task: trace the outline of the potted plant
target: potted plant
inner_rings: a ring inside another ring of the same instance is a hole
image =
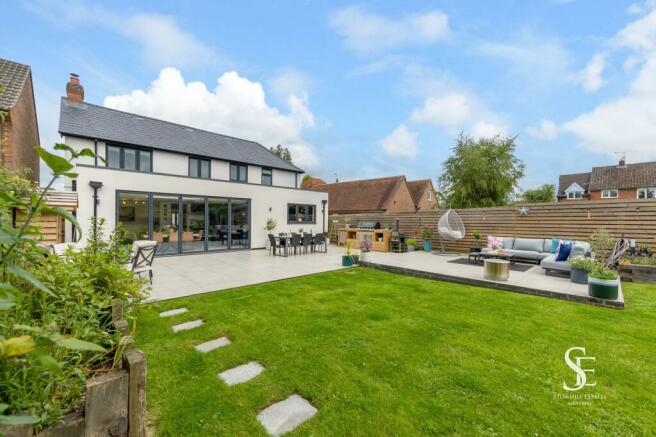
[[[425,252],[431,252],[432,248],[432,243],[430,239],[431,239],[432,235],[432,230],[428,225],[424,225],[424,226],[421,231],[421,237],[423,241],[423,248]]]
[[[272,218],[268,218],[265,227],[266,232],[271,235],[277,226],[277,222],[276,220]],[[270,242],[268,238],[266,240],[266,249],[268,250],[270,247]]]
[[[583,284],[588,284],[588,276],[589,272],[593,269],[595,265],[594,261],[589,258],[582,257],[573,258],[569,263],[571,267],[570,277],[570,281],[574,283]]]
[[[473,246],[471,252],[480,252],[481,250],[480,244],[481,234],[477,229],[472,232],[472,236],[474,240]]]
[[[407,250],[408,252],[412,252],[415,251],[416,243],[416,239],[412,238],[408,238],[407,240],[406,238],[406,244]]]
[[[617,299],[618,295],[619,283],[618,277],[616,272],[605,265],[596,261],[588,274],[588,292],[590,296],[605,299]]]
[[[351,255],[351,245],[350,241],[346,241],[346,254],[342,256],[342,266],[348,267],[352,266],[354,261],[352,256]]]

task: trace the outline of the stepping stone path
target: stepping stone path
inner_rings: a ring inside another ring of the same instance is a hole
[[[174,309],[162,312],[159,315],[159,317],[169,317],[185,313],[189,310],[186,308],[176,308],[178,309]]]
[[[195,346],[195,349],[200,352],[205,353],[209,352],[215,349],[223,347],[231,344],[230,340],[226,337],[220,337],[220,338],[213,340],[205,342]]]
[[[191,321],[175,325],[172,328],[175,333],[186,330],[189,330],[200,326],[204,323],[202,319],[198,319],[198,320]]]
[[[222,372],[218,376],[229,386],[235,385],[241,383],[251,380],[260,374],[265,368],[257,362],[253,361]]]
[[[273,436],[277,436],[291,431],[315,415],[318,410],[305,399],[299,395],[295,394],[282,401],[273,404],[260,412],[257,418],[269,434]]]

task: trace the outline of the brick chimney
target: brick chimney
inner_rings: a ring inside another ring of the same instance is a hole
[[[622,157],[619,161],[618,168],[626,168],[626,162],[625,157]]]
[[[79,75],[71,72],[70,76],[69,81],[66,85],[66,91],[68,100],[72,102],[81,103],[84,101],[84,87],[80,84]]]

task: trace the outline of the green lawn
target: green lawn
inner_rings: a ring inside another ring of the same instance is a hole
[[[443,282],[418,279],[362,268],[357,268],[146,305],[139,317],[136,343],[148,356],[148,406],[159,435],[266,435],[255,418],[260,410],[297,392],[319,409],[317,415],[290,434],[297,435],[418,435],[452,433],[517,434],[647,434],[656,432],[656,286],[625,284],[626,309],[620,310]],[[601,395],[589,405],[571,405],[555,396],[564,394],[563,381],[574,386],[576,374],[564,364],[564,351],[573,346],[585,346],[588,355],[596,357],[594,380],[598,383],[575,393]],[[255,379],[229,388],[216,377],[219,372],[252,360],[257,360],[267,369]],[[206,354],[197,353],[192,346],[226,334],[234,343]],[[173,334],[170,325],[200,318],[207,323],[194,330]],[[189,307],[189,313],[163,319],[158,312],[183,306]]]

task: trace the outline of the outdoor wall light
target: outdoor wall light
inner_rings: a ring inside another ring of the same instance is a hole
[[[94,207],[94,210],[93,215],[95,219],[97,216],[97,207],[99,203],[98,190],[98,189],[102,188],[103,184],[102,182],[96,181],[91,181],[90,180],[89,185],[94,191],[93,197],[94,201],[93,203]]]

